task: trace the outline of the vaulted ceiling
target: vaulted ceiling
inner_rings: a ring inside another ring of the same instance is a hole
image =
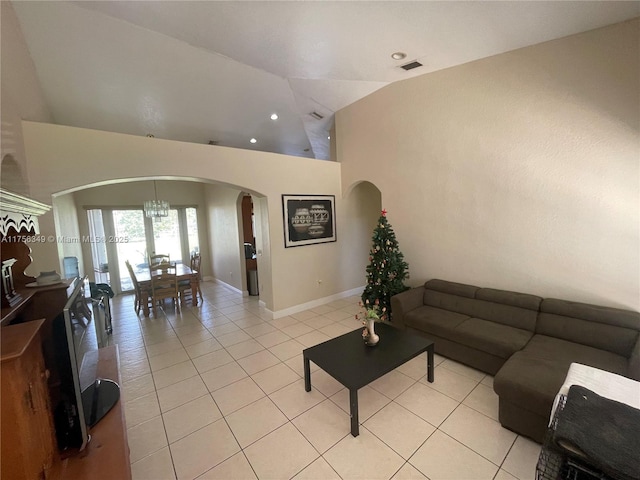
[[[587,1],[583,2],[555,1],[462,2],[434,1],[390,2],[354,1],[281,2],[269,1],[145,1],[12,2],[37,71],[38,78],[56,123],[81,127],[199,143],[215,142],[221,145],[328,160],[334,113],[387,84],[504,52],[640,16],[640,2]],[[407,72],[400,66],[417,59],[423,66]],[[392,59],[393,52],[406,52],[404,60]]]

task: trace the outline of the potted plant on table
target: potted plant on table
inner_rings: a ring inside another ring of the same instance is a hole
[[[386,308],[380,309],[378,300],[376,300],[373,306],[367,301],[365,303],[359,302],[359,306],[361,307],[362,311],[356,315],[356,319],[361,320],[364,327],[362,334],[363,339],[368,346],[375,346],[379,341],[379,337],[375,332],[375,327],[374,329],[375,322],[380,321],[385,312]]]

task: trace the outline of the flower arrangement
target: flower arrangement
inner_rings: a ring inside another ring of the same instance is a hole
[[[363,327],[362,336],[365,340],[368,339],[371,334],[369,329],[368,322],[372,320],[373,322],[380,321],[385,314],[387,308],[380,309],[379,302],[376,298],[374,305],[370,305],[368,299],[364,304],[361,300],[358,304],[361,310],[355,317],[357,320],[361,320]]]

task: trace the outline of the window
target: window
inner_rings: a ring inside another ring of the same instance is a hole
[[[109,283],[116,292],[131,291],[133,286],[124,262],[128,259],[135,271],[140,271],[146,268],[150,253],[168,253],[172,262],[189,264],[191,254],[199,251],[199,243],[197,215],[197,207],[178,207],[170,209],[169,216],[155,219],[145,218],[142,208],[123,209],[101,208],[87,210],[90,236],[97,241],[91,241],[93,268],[95,274],[96,282]],[[108,242],[109,238],[121,239],[116,242]]]

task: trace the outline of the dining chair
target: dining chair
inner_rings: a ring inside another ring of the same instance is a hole
[[[158,303],[170,298],[173,302],[177,313],[180,311],[178,285],[176,273],[166,273],[164,272],[157,275],[152,275],[151,278],[153,309],[154,318],[158,316],[156,310]]]
[[[203,299],[202,293],[200,287],[200,283],[202,279],[201,270],[201,257],[200,253],[194,253],[191,257],[190,263],[191,271],[195,274],[198,281],[197,284],[197,293],[200,297],[202,301]]]
[[[197,286],[195,294],[199,296],[202,301],[203,297],[200,288],[200,269],[201,259],[200,254],[192,254],[190,261],[190,266],[192,274],[195,278]],[[181,303],[184,305],[189,296],[193,295],[192,288],[192,279],[186,279],[179,281],[178,286]]]
[[[170,255],[168,254],[154,254],[149,256],[149,264],[150,268],[156,268],[160,266],[170,265]]]
[[[125,259],[125,263],[127,268],[134,287],[135,298],[134,301],[134,308],[137,314],[139,314],[141,309],[143,309],[146,304],[147,308],[151,299],[151,291],[149,287],[144,287],[139,284],[137,278],[133,269],[129,261]]]

